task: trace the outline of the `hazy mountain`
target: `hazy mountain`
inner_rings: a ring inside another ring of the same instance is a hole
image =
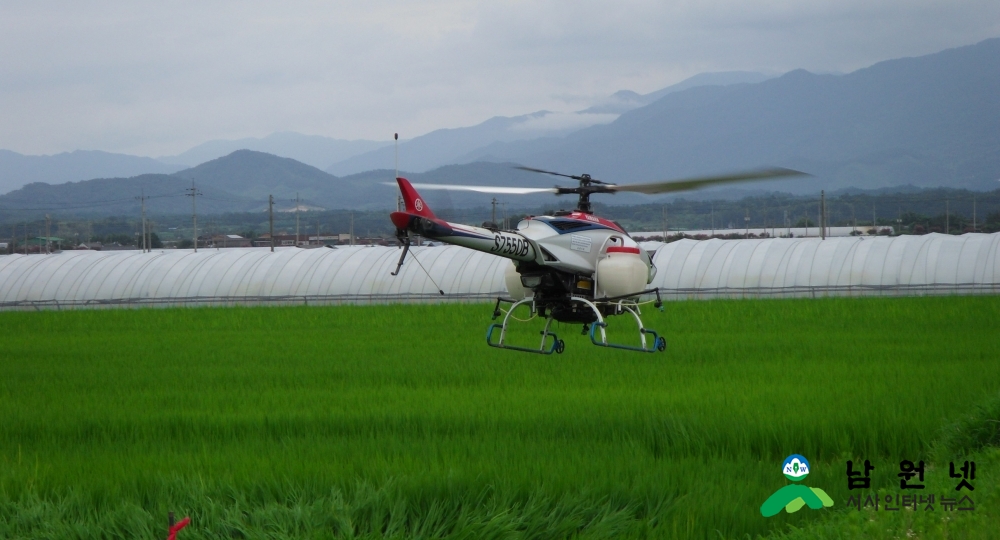
[[[279,132],[260,138],[249,138],[237,140],[214,140],[203,143],[175,156],[158,157],[159,161],[189,167],[227,155],[237,150],[245,149],[257,151],[294,159],[303,163],[322,169],[356,155],[371,151],[383,146],[391,145],[391,141],[342,140],[319,136],[307,135],[291,132]]]
[[[190,181],[170,175],[148,174],[127,178],[105,178],[57,184],[32,183],[12,192],[0,196],[0,209],[8,216],[25,216],[35,219],[44,214],[56,216],[71,215],[113,216],[129,215],[140,216],[140,194],[144,193],[148,198],[146,205],[148,214],[184,214],[192,212],[191,199],[185,195],[191,186]],[[203,194],[198,200],[199,213],[216,213],[232,211],[243,211],[266,208],[266,201],[246,201],[235,195],[207,186],[198,186],[198,191]]]
[[[61,183],[99,177],[134,176],[145,173],[173,173],[183,167],[163,163],[151,158],[95,151],[77,151],[52,155],[31,156],[0,149],[0,194],[15,190],[32,182]]]
[[[614,119],[615,115],[583,113],[554,113],[546,110],[514,117],[495,117],[474,126],[450,129],[442,129],[399,143],[399,166],[407,171],[423,172],[445,165],[459,163],[463,156],[480,147],[499,141],[533,140],[542,137],[558,137],[597,123],[606,123]],[[393,169],[395,162],[395,150],[392,145],[344,160],[324,169],[332,174],[344,175],[377,169]]]
[[[277,208],[290,207],[298,191],[304,203],[336,191],[341,187],[338,179],[320,170],[292,159],[241,149],[228,155],[170,175],[146,175],[124,178],[104,178],[53,185],[42,183],[34,183],[0,197],[0,209],[20,211],[33,208],[35,215],[45,212],[108,215],[135,214],[140,206],[137,198],[143,190],[150,198],[147,204],[148,211],[162,214],[191,212],[191,199],[185,195],[193,182],[202,195],[198,197],[199,212],[204,214],[235,211],[264,211],[268,205],[268,195],[274,195]]]
[[[0,210],[7,216],[39,216],[46,213],[57,215],[138,215],[140,192],[148,196],[147,211],[156,214],[185,214],[191,211],[191,199],[186,195],[193,179],[200,195],[197,202],[199,214],[267,210],[268,195],[274,195],[276,209],[291,208],[297,191],[303,204],[330,209],[389,210],[395,207],[398,191],[391,170],[376,170],[338,178],[294,160],[257,152],[242,150],[173,175],[144,175],[128,178],[107,178],[58,184],[33,183],[0,197]],[[492,163],[476,163],[443,167],[424,173],[400,173],[416,183],[476,184],[536,187],[546,187],[554,184],[551,178],[514,169],[512,164]],[[423,195],[432,208],[446,210],[456,207],[481,206],[488,205],[493,196],[484,194],[427,190]],[[509,196],[499,198],[516,206],[537,205],[538,198]],[[573,206],[574,200],[543,196],[546,201],[551,200],[553,206]]]
[[[209,186],[216,189],[238,195],[243,199],[254,199],[266,203],[269,193],[281,198],[294,198],[297,191],[301,197],[311,199],[324,190],[337,189],[337,178],[316,168],[289,158],[280,157],[265,153],[247,150],[238,150],[228,155],[176,173],[172,176],[185,179],[189,183],[194,180],[197,186]]]
[[[617,92],[604,101],[582,111],[563,113],[544,111],[513,117],[495,117],[475,126],[437,130],[399,144],[399,163],[405,170],[424,172],[446,165],[467,163],[489,154],[488,148],[499,143],[513,143],[520,146],[531,146],[535,140],[542,138],[559,138],[589,126],[609,123],[623,112],[646,105],[669,93],[700,85],[721,85],[763,81],[771,76],[754,72],[722,72],[700,74],[671,86],[643,96],[627,90]],[[343,175],[376,169],[391,168],[395,162],[395,148],[388,146],[337,162],[325,169],[332,174]]]
[[[726,72],[714,72],[698,74],[673,85],[644,95],[628,90],[624,90],[617,92],[604,101],[581,111],[581,113],[605,113],[620,114],[652,103],[671,93],[699,86],[709,86],[713,85],[724,86],[745,83],[758,83],[776,76],[758,72],[742,71],[730,71]]]
[[[770,165],[792,167],[811,173],[816,177],[725,188],[725,194],[770,188],[799,193],[855,187],[869,189],[902,185],[996,189],[1000,168],[1000,38],[923,57],[887,61],[844,75],[818,75],[799,70],[755,84],[705,85],[669,92],[653,103],[625,113],[609,124],[592,126],[563,136],[522,140],[501,140],[514,128],[532,129],[554,117],[544,112],[513,118],[495,118],[472,128],[441,130],[400,144],[401,174],[415,182],[538,186],[569,185],[561,179],[513,170],[510,162],[571,173],[587,172],[602,180],[625,183],[694,176]],[[238,151],[176,174],[79,182],[64,186],[36,184],[0,197],[0,209],[92,204],[115,200],[124,205],[146,184],[177,193],[177,209],[191,201],[178,194],[195,179],[204,195],[204,211],[266,207],[268,193],[280,204],[288,204],[298,191],[305,203],[330,208],[387,209],[395,206],[396,190],[392,183],[392,146],[353,159],[372,159],[368,172],[337,177],[295,160],[251,151]],[[489,203],[490,195],[438,191],[425,194],[432,208]],[[433,158],[461,160],[481,159],[485,161],[432,168]],[[553,199],[552,207],[572,207],[572,199]],[[508,196],[499,199],[531,205],[533,199]],[[603,202],[636,202],[633,198],[618,195]],[[164,195],[162,204],[176,204]]]
[[[926,56],[886,61],[845,75],[816,75],[800,69],[760,83],[723,86],[701,86],[670,93],[651,104],[625,113],[610,124],[587,128],[560,139],[539,140],[529,145],[516,142],[492,145],[473,158],[514,162],[574,173],[586,172],[610,181],[648,181],[770,165],[787,166],[813,173],[818,178],[808,181],[788,181],[761,187],[812,191],[819,188],[875,188],[894,185],[939,186],[994,189],[1000,176],[1000,53],[1000,39],[995,39]]]

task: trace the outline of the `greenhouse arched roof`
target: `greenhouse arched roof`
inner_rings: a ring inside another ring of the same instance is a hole
[[[137,251],[68,251],[51,255],[16,255],[0,257],[0,306],[13,307],[51,304],[57,306],[243,303],[278,302],[346,302],[401,301],[439,298],[439,286],[448,296],[460,298],[492,297],[503,293],[503,275],[506,259],[458,247],[413,247],[398,276],[392,276],[401,252],[398,248],[379,246],[313,249],[279,248],[272,253],[268,248],[205,249],[196,253],[187,250]]]
[[[267,248],[206,249],[195,253],[186,250],[138,251],[69,251],[51,255],[10,255],[0,257],[0,308],[109,306],[114,305],[215,305],[273,303],[350,303],[455,300],[487,300],[506,293],[503,276],[507,260],[456,246],[413,247],[398,276],[392,276],[401,251],[393,247],[376,246],[305,249],[280,247],[273,253]],[[651,287],[659,287],[666,298],[688,298],[878,294],[1000,293],[1000,233],[885,237],[791,238],[657,242],[644,243],[658,269]]]
[[[922,236],[868,237],[746,239],[742,240],[681,240],[665,244],[657,242],[643,244],[647,250],[655,250],[654,262],[659,269],[653,284],[672,294],[698,297],[744,295],[834,294],[893,293],[901,294],[983,292],[1000,292],[1000,234],[967,234],[959,236],[931,234]]]

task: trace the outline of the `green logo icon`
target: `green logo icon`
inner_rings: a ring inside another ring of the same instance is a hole
[[[786,478],[794,483],[783,487],[771,495],[761,506],[761,514],[765,517],[770,517],[778,514],[783,508],[789,513],[793,513],[799,510],[804,506],[814,509],[833,506],[833,501],[825,491],[819,488],[813,488],[797,483],[804,480],[808,475],[810,470],[808,460],[801,455],[792,454],[783,462],[782,471]]]

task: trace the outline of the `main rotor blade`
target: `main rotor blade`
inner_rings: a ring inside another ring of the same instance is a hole
[[[546,193],[559,193],[558,188],[532,188],[510,187],[482,186],[471,186],[438,184],[411,184],[415,189],[426,190],[442,190],[465,191],[470,191],[482,193],[505,194],[511,194],[518,195],[523,194]],[[387,185],[395,185],[388,182]]]
[[[532,172],[546,174],[574,179],[579,180],[582,178],[579,176],[571,175],[550,171],[528,167],[518,166],[513,168],[517,169]]]
[[[608,183],[591,177],[588,175],[569,175],[561,173],[539,169],[521,166],[516,166],[515,169],[558,176],[569,178],[580,181],[585,179],[592,184],[608,185]]]
[[[633,192],[649,194],[656,194],[692,190],[714,185],[792,176],[812,176],[807,173],[784,168],[770,168],[759,170],[723,175],[639,184],[613,185],[606,186],[609,191]]]

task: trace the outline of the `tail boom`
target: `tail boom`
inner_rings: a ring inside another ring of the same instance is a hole
[[[390,217],[397,229],[414,233],[429,239],[457,245],[507,258],[523,261],[535,260],[536,250],[532,242],[518,234],[447,222],[436,217],[420,196],[405,178],[397,178],[406,208],[406,212],[391,212]]]

